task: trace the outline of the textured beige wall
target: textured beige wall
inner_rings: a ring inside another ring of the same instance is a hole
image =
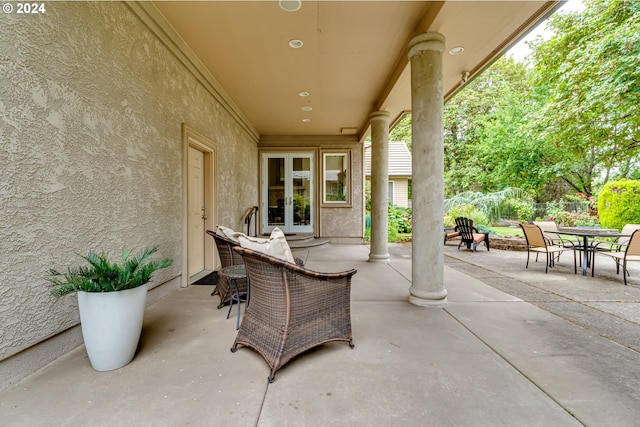
[[[364,232],[364,162],[362,145],[358,143],[349,145],[337,146],[335,144],[329,145],[325,145],[323,148],[334,150],[346,149],[350,149],[351,155],[351,168],[352,192],[351,197],[352,203],[350,207],[321,207],[320,214],[321,224],[321,236],[329,238],[335,243],[361,243]],[[321,167],[321,158],[319,162]]]
[[[217,221],[239,226],[244,209],[257,203],[257,142],[216,102],[217,101],[122,2],[48,2],[45,15],[4,14],[0,28],[0,252],[0,361],[77,324],[76,296],[54,299],[48,292],[43,278],[50,267],[60,267],[79,261],[76,253],[85,254],[90,248],[118,254],[122,247],[159,246],[161,256],[174,258],[174,265],[156,275],[156,285],[180,275],[182,226],[181,123],[185,123],[218,144]]]

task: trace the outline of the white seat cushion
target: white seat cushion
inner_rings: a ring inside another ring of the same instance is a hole
[[[248,236],[240,233],[238,237],[240,244],[243,248],[247,248],[265,253],[295,264],[295,260],[283,232],[277,226],[272,232],[269,239],[260,238]]]

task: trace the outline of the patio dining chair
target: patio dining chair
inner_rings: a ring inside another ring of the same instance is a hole
[[[621,230],[620,234],[625,235],[617,238],[613,241],[607,240],[595,240],[592,245],[593,251],[606,252],[618,252],[623,251],[625,247],[628,243],[630,239],[631,234],[636,230],[640,229],[640,224],[626,224]]]
[[[537,225],[543,232],[545,239],[547,239],[548,243],[552,245],[564,245],[567,243],[573,244],[567,239],[565,239],[555,232],[559,231],[558,227],[555,221],[534,221],[533,224]]]
[[[482,242],[484,242],[488,252],[489,250],[489,233],[480,233],[478,229],[474,225],[472,219],[464,217],[459,217],[455,219],[456,226],[455,231],[459,233],[461,238],[458,248],[458,250],[463,243],[469,249],[473,248],[474,253],[478,245]]]
[[[627,263],[631,261],[640,261],[640,229],[636,229],[631,235],[624,249],[614,252],[598,252],[604,255],[613,258],[616,263],[616,274],[619,274],[621,264],[622,266],[625,287],[627,284],[627,276],[629,273],[627,269]],[[594,276],[595,262],[595,255],[591,264],[592,272],[592,277]]]
[[[547,241],[548,245],[557,245],[569,247],[570,245],[575,246],[576,250],[580,250],[581,247],[579,243],[580,242],[576,243],[571,240],[564,238],[555,232],[559,231],[558,227],[555,221],[533,221],[533,224],[537,225],[543,232],[543,236]],[[557,252],[555,261],[559,261],[559,259],[561,252]],[[579,256],[579,262],[581,263],[581,259]],[[536,256],[536,262],[537,260],[537,254]]]
[[[550,244],[550,243],[545,237],[540,227],[535,224],[531,224],[519,223],[522,229],[526,239],[527,255],[527,259],[526,268],[528,268],[529,260],[531,252],[536,252],[536,262],[537,260],[537,255],[543,252],[546,256],[546,264],[545,273],[547,273],[549,266],[555,266],[556,259],[559,258],[559,254],[565,251],[573,251],[574,261],[574,274],[577,274],[576,255],[576,251],[575,246],[571,245],[567,246]]]
[[[345,341],[353,348],[350,307],[351,277],[358,272],[354,269],[335,273],[323,273],[314,271],[261,252],[241,247],[233,247],[235,251],[243,257],[250,286],[250,303],[247,307],[231,351],[236,352],[238,345],[250,347],[262,356],[271,370],[267,380],[273,383],[277,371],[294,357],[316,346],[333,341]]]
[[[640,224],[626,224],[619,233],[624,235],[614,239],[609,238],[597,237],[590,243],[590,256],[595,257],[595,253],[618,252],[623,252],[630,239],[631,234],[636,230],[640,229]],[[594,272],[594,268],[591,264],[592,276]]]

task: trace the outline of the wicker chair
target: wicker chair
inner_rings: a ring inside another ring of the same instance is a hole
[[[233,251],[234,246],[239,248],[240,244],[211,230],[207,230],[206,233],[213,237],[215,243],[217,248],[222,268],[234,265],[244,264],[244,260],[240,254]],[[218,283],[211,295],[219,294],[220,298],[220,302],[217,308],[221,308],[230,302],[230,296],[229,285],[227,281],[224,277],[219,277]],[[246,280],[238,280],[238,290],[240,294],[247,293],[247,285]],[[304,261],[300,258],[294,256],[296,264],[300,266],[304,266]]]
[[[263,253],[235,246],[234,250],[244,258],[248,278],[250,285],[250,300],[231,351],[235,353],[238,345],[250,347],[262,355],[270,369],[269,382],[273,382],[277,371],[294,357],[318,345],[332,341],[346,341],[353,349],[350,308],[351,277],[357,273],[354,269],[337,273],[322,273],[307,269]]]
[[[211,230],[207,230],[206,233],[213,237],[215,243],[217,248],[222,268],[234,265],[244,264],[244,262],[240,254],[233,251],[233,247],[240,245],[224,236],[222,236]],[[218,283],[211,295],[219,294],[220,298],[220,302],[217,308],[221,308],[230,302],[230,295],[229,284],[225,277],[219,277]],[[238,286],[238,290],[241,294],[247,292],[247,284],[246,280],[239,280],[237,284]]]

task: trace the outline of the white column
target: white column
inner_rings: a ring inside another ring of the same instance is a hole
[[[443,98],[443,84],[442,55],[445,45],[445,37],[438,33],[425,33],[413,38],[409,44],[409,58],[411,65],[412,121],[412,169],[413,173],[412,190],[412,284],[410,288],[410,303],[421,306],[440,306],[446,303],[447,292],[444,286],[444,260],[443,243],[444,221],[443,215],[444,191]]]
[[[371,139],[371,238],[369,262],[388,262],[389,258],[388,247],[388,143],[390,116],[387,111],[376,111],[369,116],[372,131]]]

